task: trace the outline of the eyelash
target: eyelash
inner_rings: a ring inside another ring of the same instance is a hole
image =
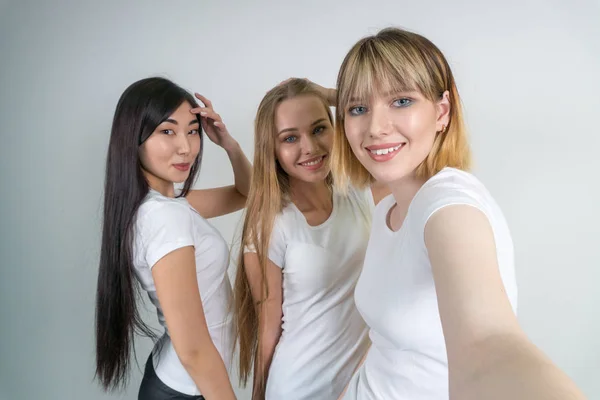
[[[413,103],[413,99],[407,97],[404,97],[396,99],[392,102],[392,104],[397,103],[397,102],[406,100],[407,102],[408,103],[398,105],[395,107],[399,108],[403,108],[408,106],[412,104]],[[362,115],[362,113],[358,114],[354,114],[355,110],[361,108],[366,110],[367,108],[368,107],[357,105],[359,106],[353,106],[349,107],[348,112],[351,116],[355,116]],[[365,112],[364,110],[363,113]]]
[[[323,133],[326,129],[326,127],[324,126],[318,126],[313,130],[313,134],[315,134],[315,135]],[[282,140],[287,143],[293,143],[296,141],[297,137],[293,135],[283,138],[285,139]],[[291,141],[289,139],[295,139]]]
[[[397,99],[392,102],[394,103],[398,102],[400,101],[405,100],[408,102],[405,104],[397,106],[399,107],[406,107],[412,104],[413,100],[409,98],[405,97],[404,97]]]
[[[174,131],[171,129],[163,129],[165,130],[161,130],[160,132],[167,135],[171,135],[171,133],[169,133]],[[199,134],[199,130],[197,129],[193,129],[189,131],[188,134],[192,134],[194,135]]]

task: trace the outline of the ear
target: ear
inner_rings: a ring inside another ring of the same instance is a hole
[[[449,99],[449,91],[446,90],[442,95],[441,99],[437,101],[436,106],[437,117],[436,122],[436,131],[439,132],[449,125],[451,106]]]

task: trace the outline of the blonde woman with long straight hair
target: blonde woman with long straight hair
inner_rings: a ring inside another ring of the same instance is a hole
[[[333,119],[329,106],[333,100],[326,97],[328,91],[304,79],[291,79],[270,90],[260,103],[255,122],[254,168],[243,227],[242,244],[234,292],[236,330],[239,347],[241,381],[245,384],[253,371],[254,376],[253,399],[337,399],[369,346],[365,323],[355,309],[353,297],[354,287],[361,269],[369,233],[371,215],[377,195],[369,189],[358,191],[351,189],[344,195],[332,190],[329,159],[333,138]]]
[[[338,77],[336,127],[332,165],[335,184],[365,188],[374,178],[388,186],[392,194],[381,200],[374,211],[371,234],[362,272],[355,290],[356,306],[370,328],[371,346],[364,361],[350,383],[343,399],[439,400],[444,399],[579,399],[584,397],[565,374],[555,367],[549,359],[529,341],[516,320],[517,294],[511,235],[502,212],[482,183],[469,172],[470,156],[458,92],[449,64],[439,49],[425,37],[404,30],[388,28],[355,44],[344,59]]]

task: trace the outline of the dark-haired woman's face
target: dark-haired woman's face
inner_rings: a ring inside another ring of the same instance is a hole
[[[180,183],[185,181],[188,177],[192,166],[201,148],[200,126],[195,114],[190,113],[192,106],[185,101],[177,110],[158,126],[146,141],[140,147],[140,158],[144,172],[151,188],[169,196],[173,196],[173,183]]]

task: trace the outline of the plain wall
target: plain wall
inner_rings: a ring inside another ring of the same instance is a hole
[[[134,81],[152,75],[164,76],[209,97],[250,158],[253,150],[253,119],[258,103],[268,89],[290,76],[307,77],[325,86],[333,86],[344,55],[358,39],[390,24],[423,33],[441,48],[452,65],[464,103],[476,161],[475,174],[486,184],[505,212],[514,236],[520,297],[519,318],[529,337],[571,376],[590,398],[600,398],[600,290],[600,255],[599,125],[600,95],[600,4],[593,1],[504,1],[500,2],[458,1],[249,1],[130,1],[116,2],[0,0],[0,236],[0,395],[2,399],[107,399],[93,379],[94,365],[94,302],[100,239],[100,216],[106,152],[114,109],[121,92]],[[225,152],[211,143],[207,147],[197,188],[231,184],[232,174]],[[241,213],[212,220],[227,240],[233,240]],[[127,391],[112,398],[136,399],[141,372],[135,368]],[[152,345],[148,340],[139,340],[137,349],[141,367]],[[146,320],[154,324],[156,317],[149,309]],[[238,390],[241,399],[250,397],[247,390]]]

